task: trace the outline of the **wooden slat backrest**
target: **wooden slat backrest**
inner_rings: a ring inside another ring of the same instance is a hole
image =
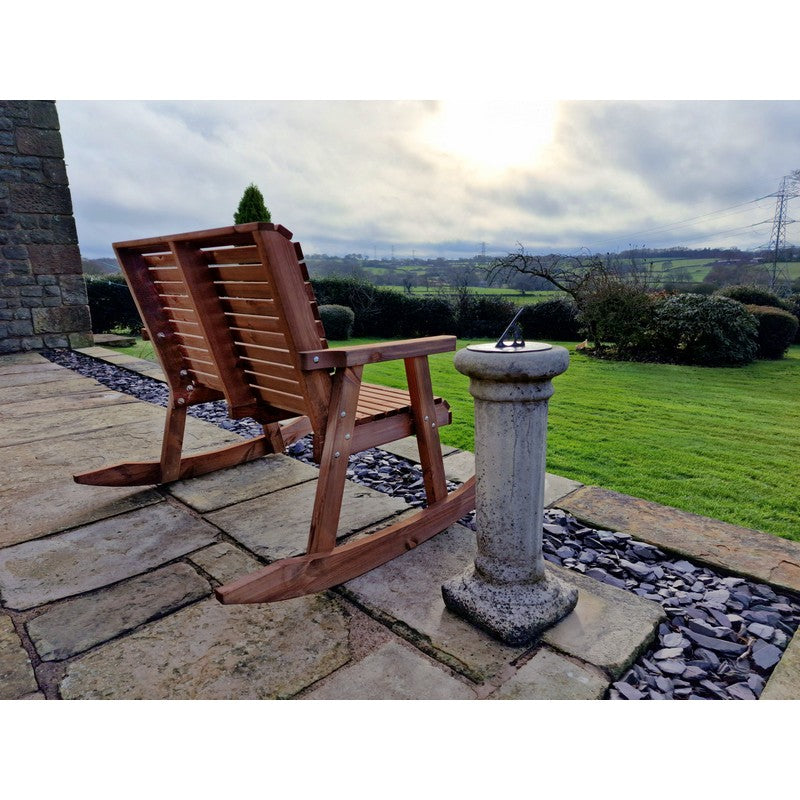
[[[271,420],[299,414],[308,415],[315,430],[321,430],[326,420],[331,378],[324,372],[302,373],[297,352],[328,347],[300,249],[286,229],[263,222],[225,228],[114,244],[115,250],[172,389],[184,393],[187,381],[223,392],[232,417],[250,416]]]

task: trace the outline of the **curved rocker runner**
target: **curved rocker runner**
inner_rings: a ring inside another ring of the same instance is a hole
[[[115,486],[160,484],[196,476],[278,452],[308,433],[314,432],[314,459],[321,466],[305,555],[279,561],[215,590],[222,603],[257,603],[284,599],[323,590],[371,570],[440,532],[474,508],[474,479],[448,494],[438,430],[452,420],[448,403],[433,395],[427,356],[455,350],[455,336],[441,336],[329,349],[300,247],[285,228],[268,223],[250,223],[231,227],[118,243],[113,247],[164,372],[170,392],[160,461],[126,462],[74,476],[78,483]],[[428,505],[425,509],[376,533],[335,546],[349,455],[411,435],[417,438]],[[226,400],[230,418],[250,417],[262,424],[265,433],[260,437],[198,455],[180,457],[188,406],[220,399]],[[403,358],[409,391],[362,383],[364,364]]]

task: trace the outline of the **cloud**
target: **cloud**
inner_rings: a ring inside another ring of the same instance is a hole
[[[85,256],[108,255],[113,241],[230,224],[244,187],[254,181],[262,190],[274,220],[293,230],[307,252],[378,253],[441,255],[479,252],[482,241],[493,254],[507,251],[520,242],[533,249],[670,244],[770,218],[769,201],[743,209],[740,216],[721,219],[713,215],[691,226],[640,234],[764,195],[776,190],[780,176],[800,167],[800,145],[793,133],[800,122],[800,102],[606,102],[457,104],[416,101],[299,101],[207,102],[59,101],[58,108],[81,247]],[[725,234],[720,244],[769,239],[768,229]]]

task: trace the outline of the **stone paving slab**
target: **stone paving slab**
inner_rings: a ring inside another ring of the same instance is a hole
[[[392,641],[383,645],[360,661],[337,671],[320,686],[303,697],[309,700],[455,700],[476,699],[475,691],[464,683],[455,678],[414,649]]]
[[[204,515],[208,519],[249,550],[264,558],[273,560],[305,553],[317,482],[309,481],[271,494],[265,497],[259,497]],[[339,538],[374,525],[400,513],[409,511],[409,507],[404,501],[347,481],[345,487],[338,533]]]
[[[6,363],[0,362],[0,376],[16,374],[39,374],[43,372],[58,370],[63,368],[53,362],[45,361],[45,363]]]
[[[60,686],[63,699],[262,699],[291,697],[345,664],[350,658],[348,621],[339,601],[323,594],[264,605],[224,606],[211,599],[202,601],[148,625],[123,638],[104,645],[71,663]]]
[[[505,646],[446,609],[441,594],[441,584],[464,571],[474,560],[476,550],[475,533],[460,525],[453,525],[449,529],[391,562],[345,584],[343,589],[346,596],[395,629],[421,649],[476,681],[484,681],[494,676],[528,649]],[[618,675],[652,637],[663,612],[658,605],[567,570],[553,567],[556,574],[579,589],[578,607],[566,619],[545,633],[542,642]]]
[[[794,591],[800,591],[800,544],[766,533],[733,525],[590,485],[578,490],[563,500],[558,506],[593,527],[628,533],[641,540],[694,559],[705,564]]]
[[[503,683],[499,689],[489,696],[489,699],[512,700],[593,700],[602,699],[609,685],[608,677],[597,668],[571,659],[546,647],[542,647],[528,662],[521,667],[511,679]]]
[[[75,484],[71,474],[95,467],[103,459],[96,456],[98,452],[114,453],[116,448],[128,444],[135,448],[138,440],[120,431],[82,437],[79,448],[72,439],[44,440],[0,449],[3,468],[0,480],[0,548],[34,539],[65,529],[81,525],[158,502],[162,499],[158,493],[146,487],[98,487]],[[108,461],[121,460],[117,450],[117,458]]]
[[[245,501],[318,478],[319,469],[282,454],[274,454],[244,464],[171,484],[166,488],[175,497],[200,512],[207,512]]]
[[[263,564],[241,549],[227,542],[221,542],[192,554],[189,558],[191,562],[199,567],[221,584],[227,583],[261,568]]]
[[[59,381],[31,384],[24,387],[14,387],[0,388],[0,408],[8,404],[22,403],[39,399],[70,395],[78,395],[83,393],[96,392],[101,386],[96,382],[70,372]]]
[[[101,347],[115,347],[113,346],[124,347],[136,345],[137,336],[133,335],[107,334],[93,334],[94,344]]]
[[[23,371],[17,371],[5,374],[0,374],[0,389],[18,388],[25,387],[29,385],[38,385],[62,381],[67,376],[73,374],[63,368],[55,370],[44,368],[43,364],[41,368],[32,367]]]
[[[66,532],[0,549],[0,596],[8,608],[23,610],[106,586],[144,572],[213,543],[218,533],[210,526],[189,513],[164,501],[149,507],[129,512]]]
[[[81,348],[76,348],[76,352],[95,358],[102,360],[107,360],[113,357],[120,357],[135,358],[135,357],[120,353],[101,345],[95,344],[97,345]]]
[[[472,452],[459,450],[450,454],[443,458],[443,462],[445,470],[445,475],[448,480],[463,483],[475,475],[475,457]]]
[[[420,463],[419,453],[416,436],[410,436],[390,443],[380,445],[379,449],[416,463]],[[458,451],[457,449],[448,445],[442,444],[441,446],[443,455],[447,455]]]
[[[544,505],[548,507],[554,506],[565,496],[581,488],[584,484],[577,481],[553,474],[545,473]]]
[[[89,355],[115,365],[128,368],[128,365],[137,365],[144,360],[135,356],[110,350],[104,348],[98,347],[85,349],[78,351],[85,355]],[[98,352],[88,352],[89,349]],[[144,362],[152,364],[153,362]]]
[[[52,363],[37,352],[19,352],[0,356],[0,366],[19,364],[28,364],[32,365],[50,363]]]
[[[122,367],[129,370],[165,383],[165,377],[163,371],[158,363],[126,354],[119,353],[102,346],[94,346],[87,348],[79,348],[75,351]]]
[[[450,480],[462,483],[475,474],[475,466],[474,453],[442,445],[446,477]],[[545,481],[544,506],[551,506],[566,495],[582,487],[582,483],[546,472]],[[381,449],[407,459],[419,464],[419,455],[416,437],[411,436],[393,443],[381,445]]]
[[[27,631],[40,657],[45,661],[66,659],[128,632],[145,623],[175,611],[208,595],[210,591],[209,583],[187,564],[177,563],[89,595],[65,601],[28,622]]]
[[[102,387],[97,389],[87,387],[87,391],[59,393],[37,399],[30,398],[26,395],[0,405],[0,424],[11,419],[18,420],[27,417],[39,418],[39,426],[51,436],[54,432],[52,419],[55,415],[73,411],[79,411],[140,402],[130,395]]]
[[[119,402],[111,394],[110,401],[94,407],[76,410],[63,410],[50,412],[45,419],[32,408],[29,414],[15,416],[12,424],[7,425],[0,423],[3,439],[3,447],[43,440],[51,441],[55,438],[68,437],[72,440],[93,436],[99,432],[112,430],[117,435],[127,429],[135,430],[143,421],[143,416],[150,416],[151,412],[143,410],[140,402]],[[18,402],[17,406],[33,405]],[[165,415],[162,409],[160,416]]]
[[[800,631],[793,637],[769,679],[759,699],[764,700],[800,700]]]
[[[543,642],[558,650],[602,669],[617,679],[654,640],[658,624],[667,618],[660,605],[571,570],[548,564],[564,582],[579,588],[578,603],[574,611],[559,623],[545,632],[542,637]]]
[[[91,412],[67,412],[66,416],[54,413],[53,418],[67,421],[62,429],[35,415],[30,418],[0,419],[0,442],[15,441],[19,436],[28,439],[25,443],[0,447],[0,457],[4,466],[0,479],[0,547],[28,540],[158,502],[161,496],[148,487],[110,487],[79,485],[74,482],[72,475],[126,460],[146,460],[159,458],[165,410],[136,400],[130,403],[99,406]],[[185,453],[197,452],[242,440],[237,435],[190,417],[186,424]],[[97,392],[99,384],[89,379],[83,379]]]
[[[38,691],[38,686],[31,663],[9,616],[0,614],[0,700],[12,700],[22,698]]]

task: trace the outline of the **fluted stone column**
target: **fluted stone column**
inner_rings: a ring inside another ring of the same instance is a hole
[[[523,347],[498,349],[490,345],[471,346],[456,353],[455,368],[470,377],[470,389],[475,405],[476,516],[478,553],[474,564],[463,575],[450,580],[441,587],[446,607],[510,645],[523,645],[568,614],[577,604],[577,590],[564,584],[547,570],[542,553],[542,537],[548,400],[553,393],[551,379],[568,369],[569,353],[562,347],[533,343]]]

